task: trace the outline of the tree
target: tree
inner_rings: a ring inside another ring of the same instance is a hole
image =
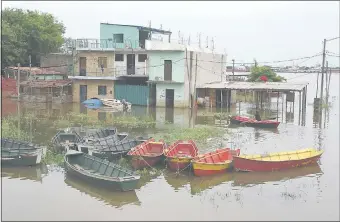
[[[46,54],[53,52],[57,52],[64,42],[63,35],[65,32],[65,26],[60,22],[51,14],[47,13],[43,13],[36,11],[7,8],[2,11],[2,30],[1,34],[2,54],[2,68],[9,66],[16,66],[17,62],[24,66],[29,66],[29,55],[31,55],[32,66],[39,66],[40,60],[40,56]]]
[[[248,77],[248,81],[253,82],[258,82],[262,81],[261,78],[261,76],[266,76],[268,80],[268,82],[280,82],[285,81],[287,80],[283,77],[278,75],[274,72],[272,71],[270,67],[263,66],[259,66],[257,67],[253,67],[252,66],[250,75]]]

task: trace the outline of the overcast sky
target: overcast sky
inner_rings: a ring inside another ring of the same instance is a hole
[[[228,61],[234,59],[238,62],[253,62],[254,57],[258,62],[284,60],[314,55],[322,51],[322,42],[324,38],[328,39],[339,36],[340,5],[338,1],[290,2],[271,1],[265,2],[247,2],[243,1],[235,2],[214,2],[210,1],[188,2],[179,1],[175,2],[166,1],[152,2],[134,2],[130,1],[122,2],[113,1],[101,2],[97,1],[93,2],[82,1],[74,2],[54,2],[50,1],[40,2],[26,2],[14,1],[10,2],[2,1],[2,8],[11,7],[43,11],[51,13],[64,23],[66,27],[66,36],[74,38],[99,38],[99,22],[104,22],[148,26],[148,21],[151,20],[152,27],[157,28],[162,24],[163,29],[170,29],[173,33],[172,38],[178,39],[178,31],[184,34],[184,39],[191,35],[191,41],[198,42],[198,33],[202,32],[202,43],[206,43],[206,36],[214,37],[216,50],[228,54]],[[327,50],[339,55],[339,38],[337,40],[327,43]],[[312,65],[316,63],[321,63],[321,56],[307,61],[301,60],[294,63],[298,65]],[[339,67],[339,58],[329,57],[329,63]],[[291,61],[288,65],[292,65]]]

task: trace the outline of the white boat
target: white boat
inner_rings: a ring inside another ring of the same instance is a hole
[[[124,110],[124,103],[122,101],[115,99],[101,99],[102,102],[104,106],[108,106],[114,108],[115,108],[122,111]],[[127,104],[127,110],[125,111],[131,111],[131,108],[132,104],[128,102],[125,102],[126,106]]]

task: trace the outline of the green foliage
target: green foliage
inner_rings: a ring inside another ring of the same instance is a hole
[[[162,139],[166,142],[168,143],[172,143],[177,140],[193,140],[196,142],[205,142],[208,138],[212,138],[222,136],[224,132],[223,133],[223,129],[215,127],[205,126],[198,127],[198,126],[194,128],[176,128],[169,131],[159,133],[151,136],[157,140]]]
[[[271,68],[264,66],[259,66],[257,67],[252,67],[251,72],[251,73],[248,77],[248,81],[253,82],[259,82],[263,80],[260,80],[261,75],[262,76],[267,76],[268,80],[268,82],[280,82],[285,81],[287,80],[283,77],[278,75],[274,72],[271,69]]]
[[[72,112],[64,116],[59,117],[59,119],[54,122],[54,127],[59,128],[63,128],[80,125],[90,127],[98,127],[113,126],[130,129],[140,129],[151,128],[155,126],[156,122],[152,118],[148,116],[144,116],[138,117],[130,115],[122,116],[116,116],[112,118],[112,120],[103,121],[99,121],[94,117],[82,114]]]
[[[2,30],[1,34],[2,42],[1,40],[2,48],[2,68],[8,66],[15,65],[20,62],[22,66],[28,65],[29,61],[28,56],[31,55],[33,67],[39,65],[40,55],[58,51],[64,42],[63,35],[65,31],[65,26],[52,15],[48,13],[43,13],[36,11],[17,9],[7,8],[2,11]]]
[[[10,117],[6,117],[8,118],[3,118],[1,121],[1,133],[2,133],[1,137],[4,138],[8,138],[17,140],[28,141],[29,139],[29,134],[18,127],[18,121],[16,118]]]

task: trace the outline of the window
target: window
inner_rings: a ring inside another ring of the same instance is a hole
[[[124,55],[122,54],[115,54],[115,61],[124,61]]]
[[[107,68],[107,57],[98,57],[98,68],[103,68]],[[102,66],[103,64],[103,67]]]
[[[98,86],[98,95],[107,95],[107,87],[105,86]]]
[[[138,62],[145,62],[147,59],[147,54],[139,54],[138,57]]]
[[[113,34],[113,39],[114,43],[124,43],[124,35],[122,34]]]

